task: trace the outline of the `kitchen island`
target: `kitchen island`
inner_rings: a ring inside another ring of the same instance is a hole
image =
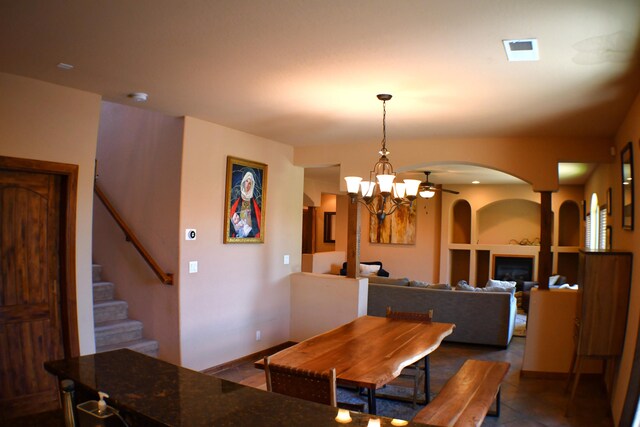
[[[314,403],[256,389],[180,367],[130,350],[125,349],[44,363],[47,371],[57,376],[59,380],[72,379],[76,387],[76,404],[89,400],[97,400],[97,391],[109,393],[107,403],[117,409],[130,426],[305,426],[336,426],[340,424],[335,420],[338,410],[329,406]],[[391,419],[351,411],[351,426],[367,426],[370,418],[379,419],[381,426],[393,426]],[[409,427],[423,424],[409,423]]]

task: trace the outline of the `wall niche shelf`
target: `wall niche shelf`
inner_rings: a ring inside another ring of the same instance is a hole
[[[495,256],[525,257],[533,260],[532,280],[538,280],[538,256],[541,247],[537,244],[513,244],[522,241],[538,243],[540,230],[540,204],[535,201],[516,198],[509,198],[492,202],[479,207],[474,206],[473,197],[468,200],[459,196],[451,196],[447,206],[443,206],[449,213],[449,221],[446,245],[449,263],[443,279],[454,285],[460,280],[467,280],[471,285],[482,286],[495,274]],[[582,231],[582,220],[578,201],[567,199],[554,205],[554,225],[552,229],[552,273],[567,276],[567,283],[576,283],[578,278],[579,250]],[[530,192],[526,197],[532,197]]]

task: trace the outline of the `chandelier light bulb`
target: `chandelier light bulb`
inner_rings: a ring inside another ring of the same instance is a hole
[[[413,197],[415,198],[418,194],[419,188],[421,181],[416,179],[404,179],[404,181],[406,188],[406,193],[408,197]]]
[[[360,186],[360,182],[362,181],[362,177],[349,176],[344,178],[346,182],[347,186],[347,192],[350,194],[357,194]]]

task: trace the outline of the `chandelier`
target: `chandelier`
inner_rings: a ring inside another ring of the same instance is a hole
[[[421,182],[415,179],[404,179],[402,184],[394,182],[396,175],[387,156],[390,152],[386,149],[386,102],[393,97],[388,94],[380,94],[376,97],[383,102],[383,138],[381,144],[380,157],[378,161],[370,172],[369,180],[364,182],[362,177],[350,176],[344,178],[347,185],[347,191],[351,199],[351,203],[359,202],[366,206],[371,214],[375,214],[380,221],[384,220],[386,216],[394,213],[400,205],[411,205],[417,196]],[[387,205],[387,201],[392,202]]]

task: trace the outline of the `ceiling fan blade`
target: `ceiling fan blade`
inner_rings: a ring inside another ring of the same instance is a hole
[[[460,194],[459,191],[451,190],[443,188],[440,190],[446,192],[453,194]]]
[[[421,182],[419,186],[419,191],[434,191],[432,192],[442,191],[447,192],[453,194],[460,194],[458,191],[446,189],[445,188],[437,187],[434,183],[430,182],[429,181],[429,176],[431,172],[429,171],[424,171],[425,177],[425,181]]]

